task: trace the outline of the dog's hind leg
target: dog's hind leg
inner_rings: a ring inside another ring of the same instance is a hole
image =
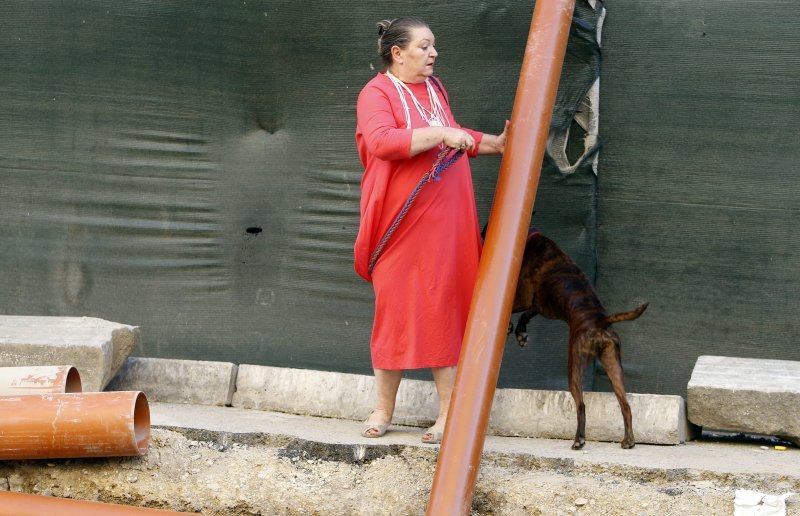
[[[611,345],[606,346],[599,358],[611,382],[615,394],[619,403],[623,418],[624,426],[624,436],[620,446],[624,449],[634,448],[635,444],[635,439],[632,427],[632,414],[630,406],[626,398],[626,393],[624,385],[624,378],[618,344],[615,342]]]
[[[569,375],[568,373],[569,388],[575,402],[577,414],[577,425],[575,437],[572,447],[573,450],[581,449],[585,443],[585,406],[583,398],[583,387],[582,382],[585,365],[585,359],[579,355],[570,344],[568,363]]]
[[[515,335],[517,341],[519,346],[523,347],[527,344],[528,338],[527,329],[527,325],[530,320],[539,313],[532,309],[522,313],[519,318],[516,326]]]

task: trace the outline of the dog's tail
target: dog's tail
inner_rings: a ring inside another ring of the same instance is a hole
[[[614,323],[622,321],[632,320],[638,318],[645,310],[648,306],[650,304],[646,302],[635,309],[631,311],[626,312],[622,312],[610,315],[605,318],[600,322],[600,326],[604,328],[609,326]]]

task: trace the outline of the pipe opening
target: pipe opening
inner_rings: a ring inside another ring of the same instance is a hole
[[[64,393],[82,393],[82,382],[78,371],[75,367],[69,366],[65,382]]]
[[[147,451],[151,435],[150,430],[150,415],[148,402],[144,393],[139,392],[136,397],[134,409],[134,436],[139,454],[144,455]]]

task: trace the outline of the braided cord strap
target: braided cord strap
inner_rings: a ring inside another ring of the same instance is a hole
[[[381,255],[390,238],[397,228],[413,204],[417,196],[425,184],[431,181],[438,181],[441,173],[452,165],[461,155],[463,151],[445,147],[438,155],[431,168],[422,178],[416,186],[397,216],[384,235],[370,256],[369,265],[368,263],[370,276],[374,267]]]

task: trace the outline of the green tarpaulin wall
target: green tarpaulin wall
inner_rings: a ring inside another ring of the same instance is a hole
[[[605,143],[599,162],[598,191],[598,288],[609,306],[616,307],[646,298],[652,303],[645,316],[624,326],[624,359],[627,383],[633,391],[683,394],[697,355],[711,355],[800,360],[800,325],[798,295],[800,291],[800,131],[800,9],[795,1],[777,0],[643,2],[628,0],[607,3],[608,14],[603,30],[603,55],[600,133]]]
[[[510,114],[533,9],[532,2],[449,2],[127,1],[104,2],[4,0],[0,10],[0,314],[93,316],[142,327],[141,355],[368,373],[373,292],[352,270],[352,245],[357,231],[360,169],[354,142],[355,100],[359,90],[379,69],[374,22],[411,13],[427,19],[437,37],[437,73],[447,85],[455,113],[462,125],[497,133]],[[627,0],[609,2],[603,28],[598,176],[586,167],[562,176],[548,160],[536,198],[536,224],[572,254],[596,282],[609,310],[626,310],[647,299],[652,305],[640,320],[618,325],[630,392],[683,393],[696,358],[701,353],[800,360],[796,299],[800,284],[798,183],[794,178],[800,152],[798,134],[799,12],[789,1],[702,1],[661,3]],[[522,350],[509,338],[500,379],[501,387],[566,388],[566,327],[562,322],[537,319],[531,325],[531,344]],[[484,156],[472,162],[481,222],[488,218],[500,158]],[[583,86],[580,36],[586,25],[575,25],[560,100]],[[608,388],[600,371],[594,388]]]

